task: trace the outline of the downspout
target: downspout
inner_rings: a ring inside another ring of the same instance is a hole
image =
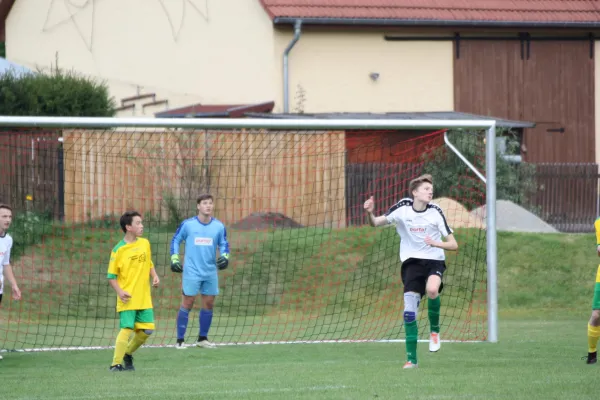
[[[288,57],[290,52],[296,43],[299,39],[301,34],[301,30],[302,20],[296,19],[294,26],[294,36],[293,38],[286,48],[283,55],[283,71],[284,109],[284,113],[289,113],[289,74]]]

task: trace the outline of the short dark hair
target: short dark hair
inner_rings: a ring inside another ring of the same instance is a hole
[[[133,218],[137,216],[142,217],[140,213],[136,211],[127,211],[121,216],[120,221],[120,225],[124,233],[126,233],[127,232],[126,227],[128,225],[132,225],[133,221]]]
[[[212,195],[207,193],[203,194],[201,194],[197,199],[197,204],[204,200],[209,200],[209,199],[214,201],[214,199]]]
[[[6,209],[12,212],[13,211],[11,206],[7,204],[1,203],[0,204],[0,209]]]

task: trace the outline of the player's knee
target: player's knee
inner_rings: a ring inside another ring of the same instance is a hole
[[[415,321],[416,319],[416,313],[412,311],[405,311],[404,314],[404,322],[406,323],[410,323]]]
[[[194,298],[190,296],[185,296],[182,302],[181,308],[184,309],[191,310],[193,307],[194,302]]]
[[[589,324],[593,326],[600,326],[600,310],[593,310],[591,316]]]
[[[207,298],[203,299],[203,307],[201,307],[208,310],[212,310],[214,306],[214,298]]]
[[[122,327],[120,331],[120,334],[127,338],[131,335],[134,331],[133,327]]]
[[[426,289],[427,295],[428,297],[433,300],[439,296],[439,292],[438,288],[434,287],[429,287]]]
[[[153,334],[154,330],[149,329],[145,329],[144,332],[145,334],[149,336]]]
[[[410,323],[415,321],[417,316],[418,309],[420,301],[420,294],[415,292],[405,292],[404,295],[404,319],[405,323]]]

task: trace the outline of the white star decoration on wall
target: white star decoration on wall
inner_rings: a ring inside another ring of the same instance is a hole
[[[184,19],[186,12],[186,7],[190,7],[204,18],[208,23],[208,0],[158,0],[160,3],[170,24],[174,40],[177,41],[178,39],[184,24]]]
[[[95,19],[97,4],[101,0],[51,0],[43,28],[44,32],[49,31],[69,23],[73,24],[86,47],[91,52],[93,49],[94,27],[97,22]],[[191,10],[198,14],[207,22],[209,21],[208,6],[208,0],[154,0],[158,2],[166,17],[171,28],[171,32],[174,40],[177,41],[184,25],[186,11]],[[143,14],[143,9],[141,11],[138,16]]]

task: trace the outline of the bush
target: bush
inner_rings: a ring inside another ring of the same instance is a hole
[[[425,172],[434,175],[435,197],[447,197],[455,199],[460,202],[469,210],[478,207],[484,198],[474,195],[478,193],[485,193],[485,183],[478,178],[448,147],[444,146],[425,157]],[[516,163],[510,162],[498,154],[496,160],[497,200],[509,200],[530,210],[535,211],[528,200],[536,189],[535,166],[524,162]],[[460,130],[453,130],[448,133],[449,141],[485,176],[485,136],[479,133]],[[507,131],[498,131],[499,135],[507,136],[507,152],[512,153],[519,145],[513,132]]]
[[[51,215],[47,213],[42,213],[31,211],[26,211],[22,212],[14,213],[13,221],[9,232],[13,238],[14,242],[11,257],[15,258],[15,259],[22,255],[27,247],[41,242],[45,234],[47,234],[51,229]]]
[[[84,117],[109,117],[115,115],[115,101],[109,94],[108,86],[103,82],[99,82],[71,71],[66,72],[57,67],[51,69],[49,73],[39,71],[35,74],[26,74],[18,75],[10,72],[0,75],[0,115],[15,116],[61,116]]]

